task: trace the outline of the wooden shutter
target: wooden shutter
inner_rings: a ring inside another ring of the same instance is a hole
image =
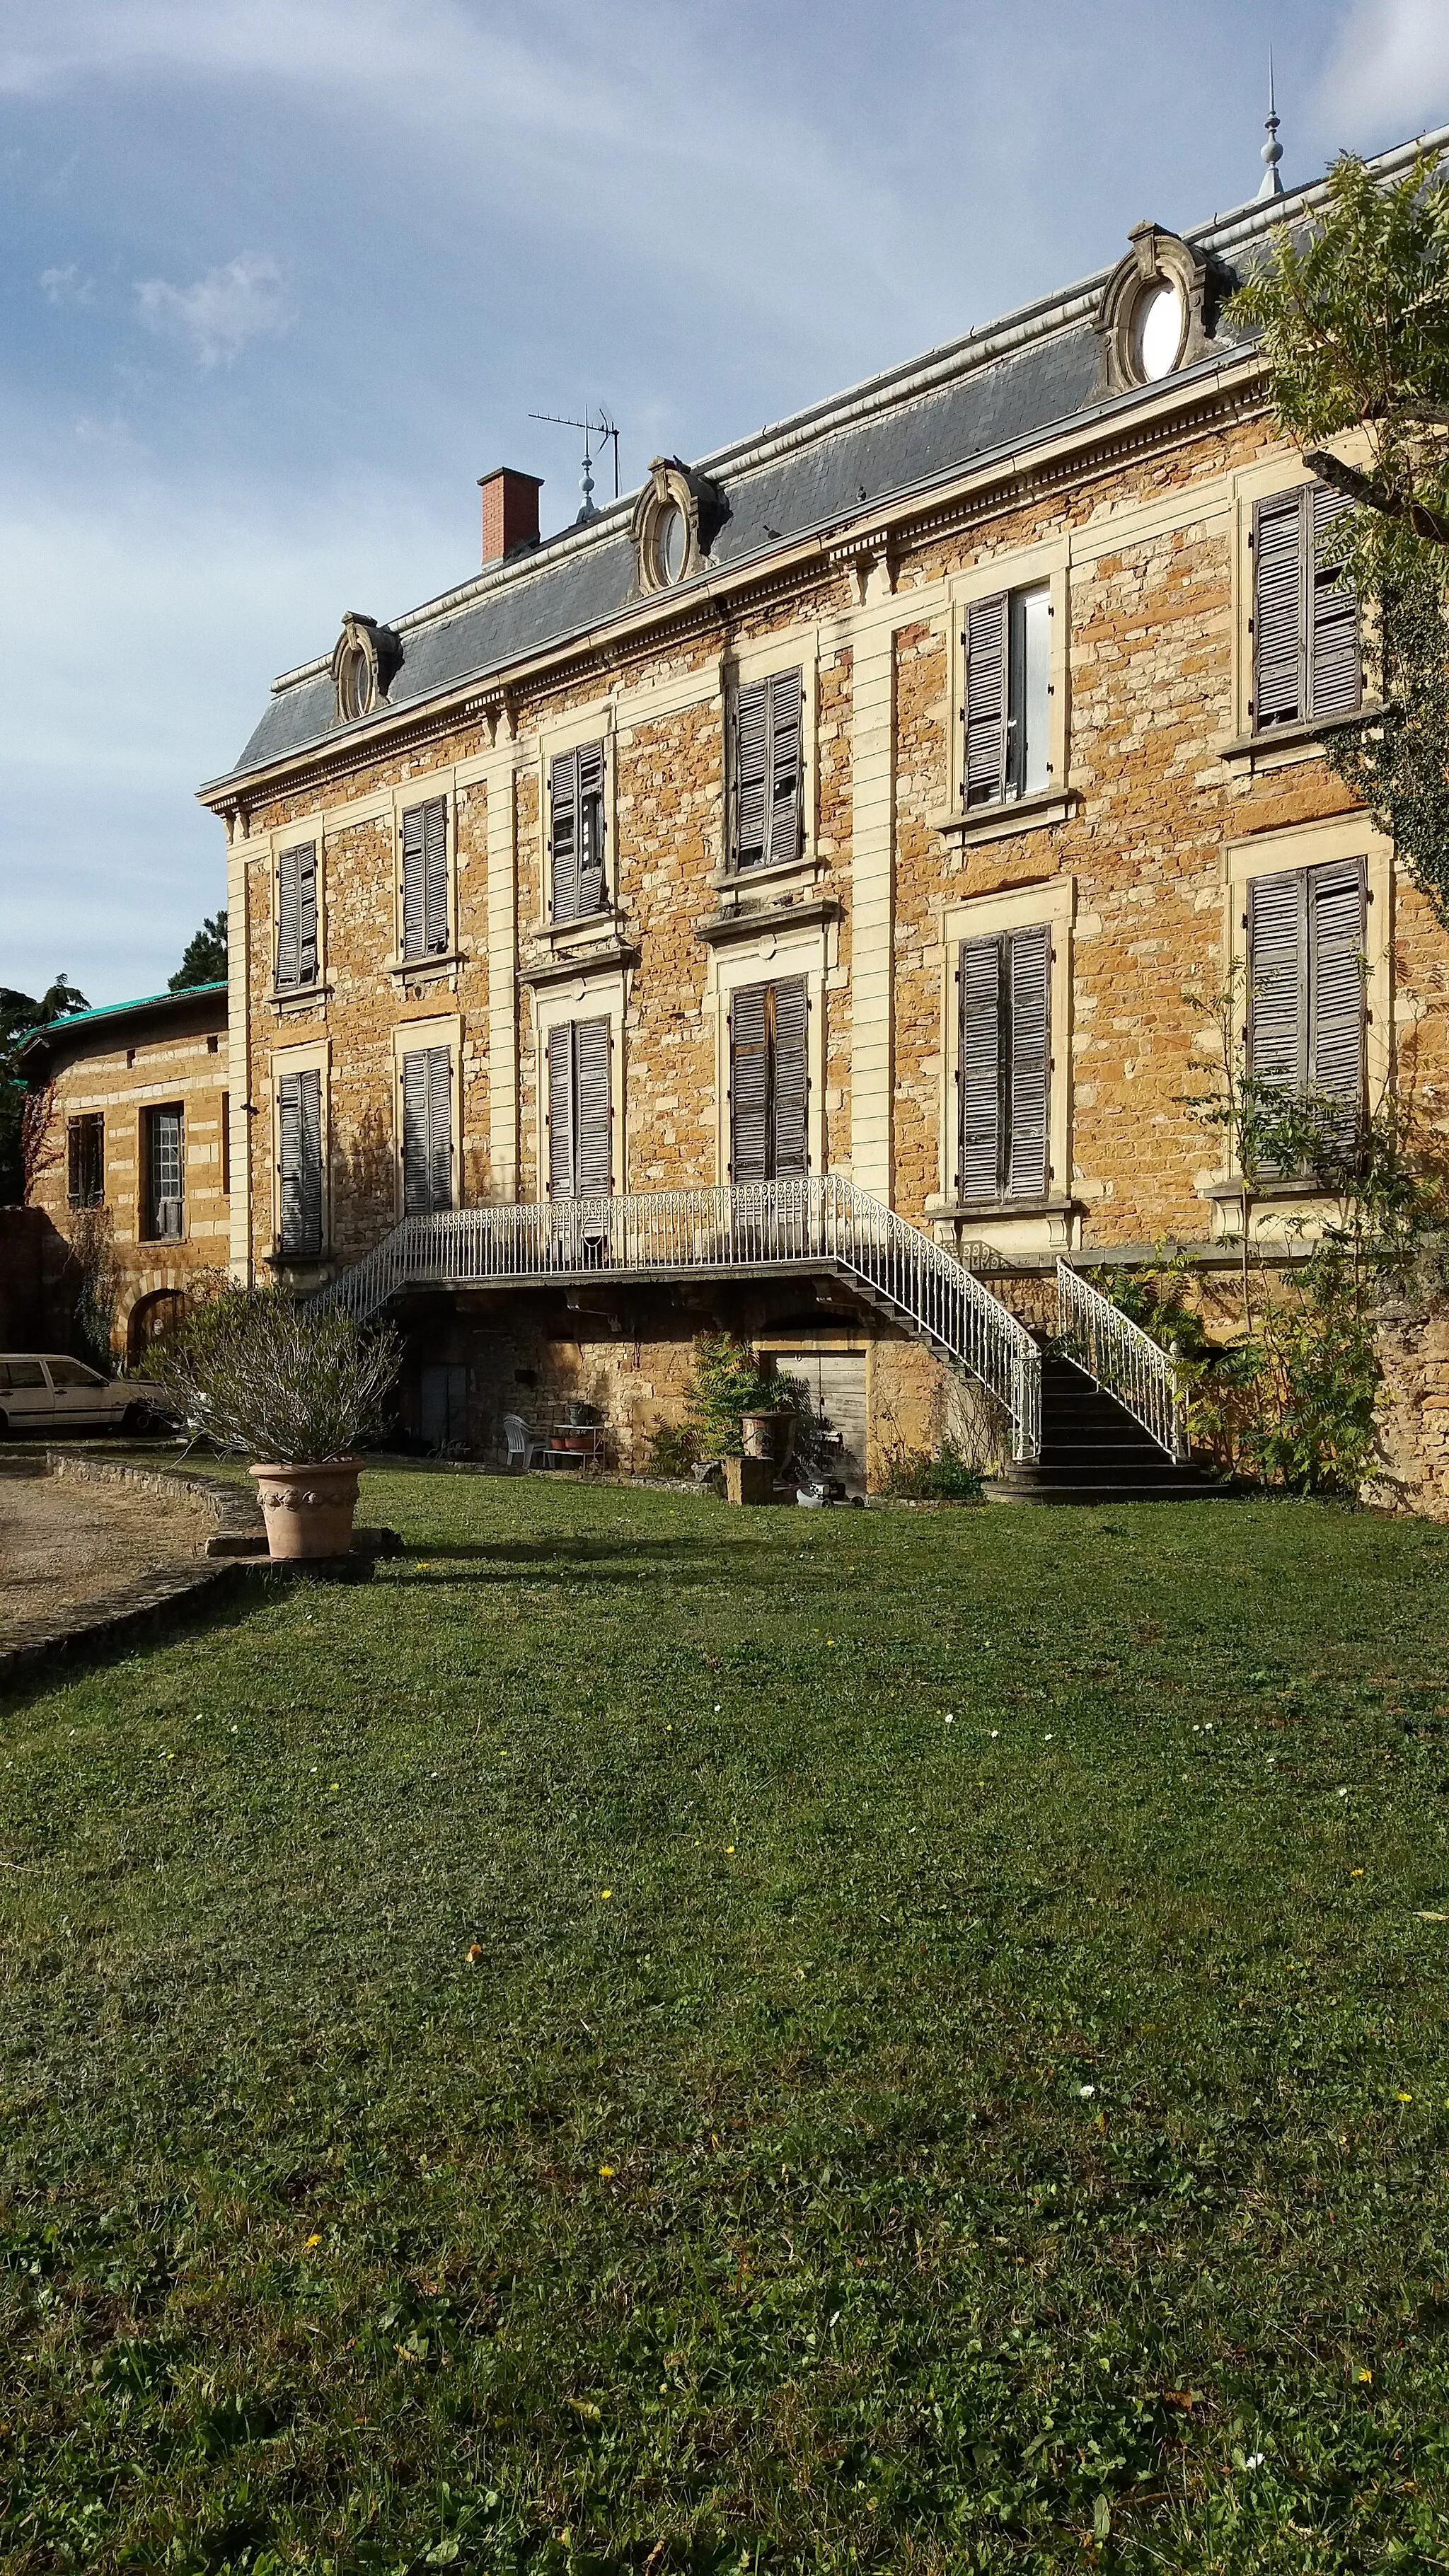
[[[1306,618],[1307,517],[1303,490],[1299,489],[1258,502],[1254,517],[1254,730],[1261,732],[1303,717],[1306,704],[1305,634]]]
[[[452,1068],[450,1051],[446,1046],[426,1050],[428,1119],[428,1186],[430,1210],[448,1210],[453,1204],[452,1151]]]
[[[424,862],[425,913],[425,953],[429,955],[445,954],[449,946],[447,862],[447,807],[445,799],[432,800],[422,809]]]
[[[575,1095],[575,1183],[578,1196],[608,1195],[611,1185],[610,1023],[606,1017],[573,1023]]]
[[[808,988],[804,976],[780,981],[767,988],[767,1030],[772,1042],[769,1051],[771,1105],[768,1179],[802,1176],[808,1172]]]
[[[428,1072],[427,1051],[418,1049],[403,1056],[402,1066],[404,1211],[408,1214],[428,1213],[429,1203]]]
[[[322,1241],[321,1078],[318,1068],[283,1074],[279,1082],[279,1153],[280,1249],[293,1257],[320,1252]]]
[[[548,1115],[548,1151],[550,1196],[557,1198],[573,1196],[575,1171],[573,1057],[571,1027],[566,1023],[549,1031],[548,1048],[549,1102]]]
[[[1354,860],[1322,865],[1307,872],[1309,936],[1309,1077],[1314,1090],[1342,1104],[1347,1118],[1355,1122],[1362,1115],[1364,1090],[1365,966],[1365,889],[1362,863]]]
[[[996,1198],[1000,1191],[1004,1118],[1002,1070],[1003,1051],[1002,941],[998,936],[969,940],[961,946],[959,966],[958,1123],[959,1135],[958,1188],[965,1201]]]
[[[1311,559],[1308,572],[1311,613],[1309,623],[1309,710],[1315,720],[1356,711],[1361,704],[1362,688],[1358,633],[1358,605],[1355,590],[1336,565],[1322,560],[1327,533],[1350,506],[1345,498],[1324,483],[1311,486]]]
[[[577,912],[582,915],[599,910],[605,901],[604,807],[604,747],[601,742],[581,747],[577,754]]]
[[[289,850],[281,853],[278,861],[277,884],[278,919],[275,978],[278,988],[289,987],[300,981],[298,851]]]
[[[769,720],[771,785],[768,854],[770,864],[789,862],[799,856],[801,835],[803,679],[800,669],[775,674],[769,683]]]
[[[1012,934],[1007,943],[1010,1002],[1010,1042],[1007,1073],[1009,1092],[1009,1132],[1004,1183],[1007,1196],[1041,1198],[1047,1191],[1050,1070],[1049,1015],[1050,931],[1042,924]]]
[[[402,820],[402,867],[403,957],[414,960],[425,954],[426,897],[425,890],[423,808],[419,807],[404,813]]]
[[[730,1178],[737,1185],[764,1181],[768,1176],[769,1144],[769,1059],[766,1013],[767,985],[759,984],[736,990],[730,1009],[731,1069],[730,1096],[731,1120]]]
[[[321,1073],[319,1067],[303,1070],[297,1078],[300,1086],[301,1202],[302,1250],[314,1253],[321,1252],[323,1236],[322,1146],[321,1129]]]
[[[552,758],[550,769],[551,857],[552,880],[551,889],[552,917],[557,923],[573,919],[580,911],[580,883],[577,780],[577,754],[570,752]]]
[[[1307,1077],[1308,991],[1306,921],[1306,871],[1297,870],[1256,877],[1249,889],[1249,1053],[1252,1076],[1258,1082],[1300,1092]]]
[[[301,983],[315,982],[318,962],[317,914],[317,844],[301,845],[294,853],[297,876],[297,980]]]
[[[969,605],[965,638],[967,655],[965,716],[964,801],[968,807],[1000,800],[1005,794],[1007,756],[1008,634],[1008,600],[1004,593]]]
[[[770,764],[768,682],[762,681],[737,689],[734,705],[734,865],[740,870],[763,864],[767,854],[767,774]]]

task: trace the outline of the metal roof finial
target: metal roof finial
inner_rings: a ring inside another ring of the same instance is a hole
[[[1269,111],[1265,124],[1268,139],[1262,148],[1260,157],[1265,166],[1264,176],[1257,193],[1259,200],[1281,196],[1284,192],[1278,166],[1283,156],[1283,148],[1277,139],[1280,122],[1275,107],[1272,51],[1270,47],[1269,80]]]

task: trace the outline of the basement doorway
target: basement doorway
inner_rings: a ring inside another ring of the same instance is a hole
[[[829,1472],[841,1479],[848,1497],[863,1496],[866,1490],[866,1446],[867,1440],[866,1353],[772,1350],[769,1356],[783,1373],[804,1380],[820,1427],[839,1436],[840,1448],[833,1458],[827,1450],[825,1462]]]
[[[444,1452],[465,1446],[467,1438],[467,1366],[452,1364],[427,1364],[420,1369],[420,1427],[422,1439],[433,1452]]]

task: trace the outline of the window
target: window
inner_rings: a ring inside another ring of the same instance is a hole
[[[69,1119],[67,1128],[68,1202],[74,1209],[100,1206],[104,1199],[104,1116],[100,1113],[88,1113]]]
[[[1043,924],[963,942],[959,961],[958,1132],[958,1192],[964,1201],[1046,1197],[1051,1176],[1048,1158],[1050,1071],[1050,928]]]
[[[1249,1061],[1255,1081],[1341,1103],[1346,1125],[1362,1115],[1365,1078],[1365,871],[1358,859],[1254,877],[1249,888]]]
[[[314,983],[318,972],[317,843],[313,841],[282,851],[278,859],[276,905],[277,931],[275,983],[280,990]]]
[[[671,501],[664,506],[655,520],[652,553],[656,583],[659,588],[673,587],[682,577],[688,550],[688,524],[678,504]]]
[[[967,810],[1045,792],[1050,782],[1050,585],[1046,582],[970,602],[963,640],[966,656],[962,803]]]
[[[1254,511],[1253,730],[1259,734],[1288,724],[1305,724],[1356,711],[1363,697],[1355,593],[1335,566],[1321,561],[1325,535],[1350,504],[1326,485],[1317,482],[1259,501]]]
[[[17,1358],[0,1362],[0,1392],[27,1390],[44,1390],[48,1387],[45,1372],[38,1360]]]
[[[281,1074],[278,1083],[278,1249],[285,1258],[302,1258],[319,1256],[323,1243],[323,1182],[320,1068],[307,1068]]]
[[[184,1231],[183,1168],[183,1112],[180,1104],[146,1110],[144,1120],[147,1236],[159,1240],[180,1239]]]
[[[47,1366],[52,1387],[68,1391],[86,1390],[104,1385],[108,1382],[97,1372],[72,1359],[58,1358],[48,1361]]]
[[[603,743],[593,743],[554,757],[550,766],[551,853],[551,909],[554,922],[565,922],[597,912],[605,902],[604,836],[605,755]]]
[[[413,1050],[402,1058],[400,1074],[403,1114],[403,1201],[405,1214],[422,1214],[447,1210],[453,1206],[452,1055],[447,1045]]]
[[[447,847],[447,804],[442,797],[406,811],[402,817],[402,956],[409,961],[445,955],[449,948]]]
[[[801,849],[803,674],[796,668],[737,688],[732,707],[733,865],[739,870],[794,861]]]
[[[556,1025],[548,1036],[548,1159],[550,1196],[554,1198],[606,1195],[611,1187],[611,1033],[609,1019],[602,1017]]]
[[[731,1180],[737,1185],[803,1175],[808,1171],[808,1000],[806,979],[802,976],[737,989],[730,1007]]]

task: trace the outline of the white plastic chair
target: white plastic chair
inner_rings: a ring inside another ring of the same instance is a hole
[[[523,1418],[514,1413],[503,1416],[503,1424],[507,1445],[507,1463],[509,1472],[527,1471],[541,1461],[546,1463],[549,1450],[549,1442],[532,1432]]]

